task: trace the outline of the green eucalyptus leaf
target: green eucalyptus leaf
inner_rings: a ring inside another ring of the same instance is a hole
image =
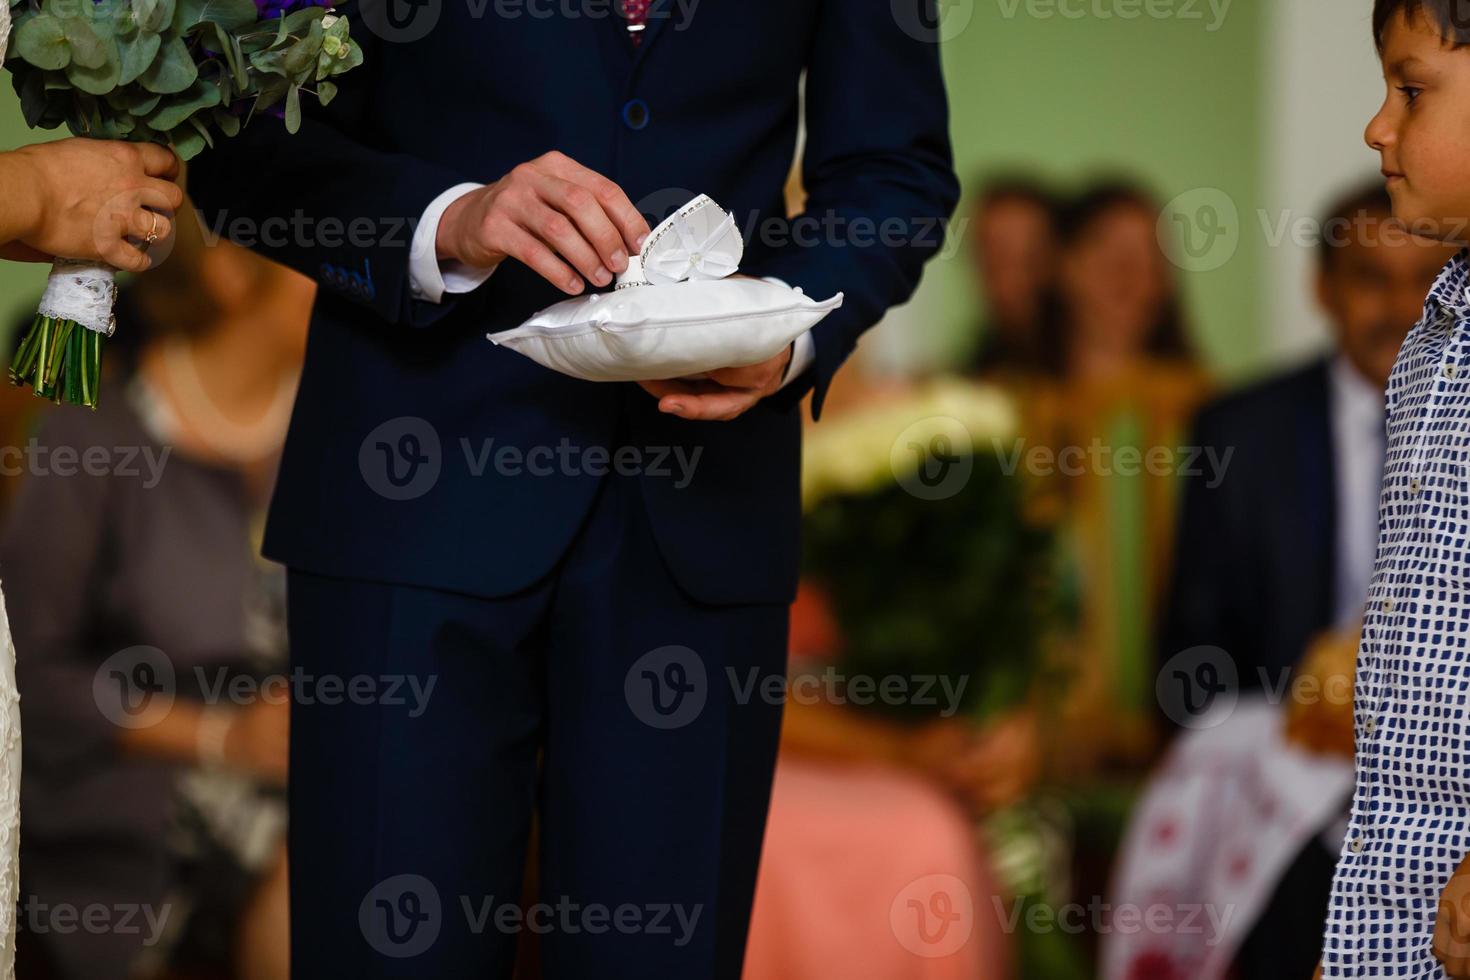
[[[163,97],[162,95],[144,91],[139,94],[128,108],[129,114],[139,117],[146,117],[155,111]]]
[[[132,18],[140,31],[151,33],[162,33],[171,23],[175,13],[175,0],[132,0]]]
[[[157,57],[139,79],[143,87],[149,91],[167,94],[182,92],[189,88],[198,77],[197,68],[187,47],[181,38],[174,37],[163,43]]]
[[[90,23],[85,19],[73,16],[62,19],[61,23],[66,40],[71,52],[72,63],[90,69],[102,68],[108,61],[108,52],[106,44],[100,39]]]
[[[41,14],[27,20],[15,31],[12,41],[16,55],[38,68],[55,70],[64,68],[71,62],[71,54],[62,23],[58,18],[48,14]]]
[[[326,107],[335,97],[338,90],[336,85],[332,82],[322,81],[316,87],[318,98],[321,105]]]
[[[218,45],[224,56],[237,86],[242,89],[248,85],[248,78],[244,65],[242,55],[234,38],[219,24],[212,24],[213,29]]]
[[[214,144],[211,135],[201,116],[195,116],[189,118],[189,125],[196,130],[207,145],[212,148]]]
[[[285,77],[286,73],[282,65],[284,58],[284,53],[277,51],[262,51],[249,55],[250,63],[261,73]]]
[[[74,60],[65,69],[68,80],[82,92],[94,95],[102,95],[116,88],[119,82],[121,70],[121,58],[114,43],[106,45],[105,58],[99,67],[89,67]]]
[[[285,126],[288,132],[294,134],[298,132],[301,124],[301,112],[300,85],[292,85],[289,89],[286,100],[285,111]]]
[[[300,82],[313,79],[311,73],[314,69],[321,51],[324,38],[320,21],[312,23],[306,36],[286,51],[283,63],[283,67],[288,77]]]
[[[269,109],[284,100],[290,87],[290,82],[283,77],[275,76],[268,76],[260,81],[259,93],[251,112]]]
[[[200,79],[195,81],[188,91],[165,101],[156,111],[146,118],[152,129],[171,131],[182,124],[195,113],[207,109],[212,108],[220,103],[220,92],[217,86],[207,81]]]
[[[309,29],[311,24],[318,23],[325,17],[327,12],[325,8],[314,6],[295,11],[281,18],[281,27],[288,34],[299,37],[304,35]]]
[[[240,31],[256,23],[259,18],[259,13],[252,0],[203,0],[199,5],[198,22],[208,22],[217,24],[226,30],[233,32]]]
[[[205,149],[207,145],[203,136],[196,128],[184,126],[172,131],[169,135],[169,140],[174,150],[181,159],[186,161],[192,158]]]
[[[42,12],[61,20],[73,17],[84,19],[91,19],[95,11],[89,0],[45,0],[41,5]]]
[[[216,127],[226,136],[232,138],[238,135],[241,128],[241,120],[237,115],[225,108],[216,108],[212,114]]]
[[[333,60],[327,73],[330,77],[339,75],[358,67],[363,63],[363,54],[359,45],[351,44],[346,50],[345,55],[340,55]]]
[[[118,43],[122,61],[120,85],[128,85],[138,79],[148,68],[157,56],[161,43],[159,35],[139,32],[132,38],[119,39]]]
[[[96,138],[111,139],[124,139],[129,137],[137,127],[137,121],[132,117],[126,114],[109,114],[93,125],[92,133]]]

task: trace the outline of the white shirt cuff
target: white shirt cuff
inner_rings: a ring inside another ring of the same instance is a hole
[[[439,262],[436,252],[437,232],[444,213],[458,199],[484,186],[478,183],[462,183],[449,189],[434,199],[423,212],[412,239],[409,263],[409,279],[410,291],[414,298],[436,304],[441,303],[445,293],[456,294],[471,292],[486,281],[498,266],[479,268],[456,262]]]
[[[791,358],[785,376],[779,388],[784,388],[802,375],[815,359],[815,345],[810,329],[798,336],[794,342]]]

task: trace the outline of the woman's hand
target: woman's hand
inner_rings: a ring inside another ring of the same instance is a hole
[[[142,272],[151,266],[145,248],[131,243],[166,238],[172,229],[171,214],[183,206],[184,194],[175,181],[179,173],[179,160],[171,150],[156,144],[70,138],[0,153],[0,245],[6,258],[46,260],[57,257],[103,262],[125,271]]]
[[[272,784],[286,785],[289,750],[289,704],[261,701],[235,710],[223,743],[223,762],[233,770]]]

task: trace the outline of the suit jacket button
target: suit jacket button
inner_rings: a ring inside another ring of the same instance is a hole
[[[622,111],[622,118],[627,127],[636,131],[645,128],[649,121],[650,114],[647,104],[641,99],[634,98],[625,104]]]

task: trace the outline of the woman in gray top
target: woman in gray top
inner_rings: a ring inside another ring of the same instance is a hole
[[[132,287],[140,318],[153,330],[130,380],[94,413],[65,408],[47,411],[36,436],[3,464],[26,472],[0,540],[0,566],[24,570],[6,578],[25,725],[20,920],[22,966],[35,949],[59,977],[104,980],[203,970],[249,978],[286,977],[284,809],[287,722],[283,576],[256,556],[259,524],[294,396],[313,291],[311,283],[226,243],[206,248],[186,222],[169,260]]]

